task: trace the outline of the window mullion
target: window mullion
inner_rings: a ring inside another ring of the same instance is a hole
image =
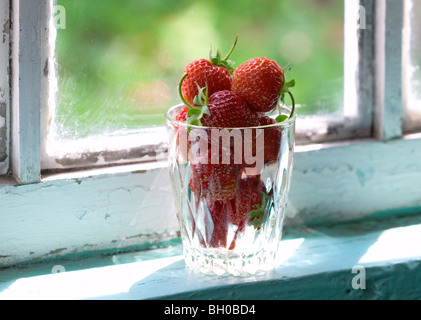
[[[9,124],[10,118],[9,114],[10,106],[9,71],[10,32],[10,19],[9,14],[10,10],[9,5],[9,1],[0,1],[0,26],[2,26],[0,37],[0,115],[0,175],[6,174],[9,167],[9,130],[10,126]]]
[[[357,26],[358,42],[358,56],[357,79],[356,89],[357,93],[357,100],[359,124],[362,128],[368,128],[370,131],[373,126],[373,111],[375,95],[375,67],[373,62],[375,55],[375,32],[376,28],[375,23],[376,19],[375,4],[373,0],[360,0],[359,3],[360,7],[359,12],[359,25]]]
[[[43,13],[45,4],[45,0],[13,0],[13,15],[12,74],[13,72],[12,94],[12,173],[21,184],[39,182],[40,180],[40,131],[41,79],[42,73],[41,48]]]
[[[402,135],[402,110],[403,106],[402,97],[402,52],[403,4],[403,0],[376,1],[376,77],[377,81],[374,132],[376,137],[385,141],[401,137]]]

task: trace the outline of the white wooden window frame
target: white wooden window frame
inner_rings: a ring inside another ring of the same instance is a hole
[[[9,9],[8,2],[5,1],[0,4],[0,80],[0,175],[3,175],[7,173],[9,168],[9,130],[8,119],[10,119],[9,110],[10,112],[9,67],[9,56],[10,44],[9,25],[10,27],[9,18]]]
[[[41,174],[42,127],[46,125],[46,107],[45,52],[48,48],[42,46],[47,29],[45,24],[49,2],[45,0],[11,0],[1,2],[2,9],[10,7],[10,73],[10,140],[10,168],[14,176],[0,179],[0,267],[22,262],[52,258],[62,255],[84,254],[88,252],[115,252],[119,250],[136,249],[175,238],[178,232],[166,160],[98,169],[73,171],[54,174]],[[286,224],[336,223],[381,214],[421,212],[421,135],[402,136],[402,119],[401,54],[403,1],[389,0],[381,1],[361,0],[361,4],[367,8],[366,30],[361,30],[360,61],[360,73],[357,78],[357,86],[360,91],[360,108],[365,105],[374,108],[374,121],[371,137],[365,139],[297,146]]]

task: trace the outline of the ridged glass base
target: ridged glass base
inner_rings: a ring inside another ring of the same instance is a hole
[[[206,274],[226,275],[230,274],[236,276],[243,276],[259,274],[261,272],[266,272],[273,269],[275,266],[275,252],[267,252],[263,250],[254,255],[239,255],[234,252],[231,252],[225,249],[197,249],[184,247],[184,256],[186,264],[189,268],[199,271]]]
[[[260,274],[271,270],[276,267],[276,250],[261,250],[253,254],[243,254],[223,248],[213,248],[207,249],[199,248],[199,249],[190,247],[184,243],[183,249],[184,253],[184,257],[187,267],[207,274],[226,275],[230,274],[236,276],[243,276]]]

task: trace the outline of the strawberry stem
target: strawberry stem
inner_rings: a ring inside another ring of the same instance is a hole
[[[223,58],[221,58],[221,55],[219,50],[217,50],[217,52],[216,56],[212,56],[212,48],[211,48],[209,60],[210,61],[212,65],[226,68],[230,73],[231,75],[233,71],[233,69],[234,61],[228,60],[231,55],[233,52],[237,44],[238,38],[238,34],[235,39],[234,43],[227,55]]]
[[[283,85],[281,90],[279,96],[278,104],[277,104],[279,115],[277,118],[277,122],[278,120],[278,119],[283,121],[279,121],[280,122],[284,121],[293,117],[295,113],[295,99],[293,95],[289,89],[295,86],[295,80],[292,80],[286,83],[285,84],[285,79],[284,77]],[[291,112],[288,118],[287,116],[282,116],[282,111],[280,103],[281,101],[283,106],[285,103],[285,96],[286,92],[289,95],[292,103]]]
[[[237,44],[238,40],[238,34],[235,39],[234,43],[229,52],[224,58],[223,60],[225,60],[225,61],[229,59],[229,58],[232,54]]]
[[[290,97],[292,102],[291,113],[289,117],[289,119],[292,118],[295,112],[295,99],[292,93],[288,90],[287,93],[288,93]]]
[[[182,84],[188,75],[186,72],[180,80],[178,90],[180,98],[184,104],[188,108],[187,117],[187,123],[193,125],[197,125],[202,126],[201,119],[204,114],[210,115],[208,107],[209,100],[208,87],[202,88],[197,83],[198,95],[194,99],[193,104],[197,104],[197,107],[193,106],[184,99],[182,92]]]
[[[178,89],[180,98],[185,105],[190,109],[195,108],[189,104],[184,98],[182,94],[182,84],[185,79],[188,75],[188,73],[186,73],[181,79],[179,83],[179,85]]]
[[[282,114],[281,104],[278,102],[277,106],[279,115],[278,116],[276,119],[278,122],[282,122],[288,119],[291,119],[293,116],[295,112],[295,99],[292,93],[288,90],[287,90],[283,92],[286,93],[290,96],[290,97],[292,104],[291,111],[289,116],[283,115]],[[283,102],[284,98],[282,97],[278,100]],[[284,103],[283,104],[284,106]]]

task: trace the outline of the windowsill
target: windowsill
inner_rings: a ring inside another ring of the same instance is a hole
[[[55,259],[65,256],[76,256],[100,253],[120,253],[127,250],[137,250],[175,238],[179,229],[176,217],[167,160],[133,165],[128,165],[81,171],[67,172],[43,175],[41,183],[25,185],[12,184],[0,187],[0,203],[2,203],[0,231],[0,267],[10,267],[18,264]],[[338,223],[373,217],[388,217],[421,212],[421,200],[419,191],[421,187],[421,165],[418,160],[421,156],[421,139],[415,135],[406,138],[385,142],[369,140],[315,145],[310,148],[298,147],[294,156],[294,169],[286,216],[286,226]]]
[[[151,250],[112,255],[93,256],[79,259],[57,260],[5,269],[0,272],[0,299],[253,299],[421,299],[421,288],[415,285],[421,277],[421,224],[421,217],[415,215],[385,220],[368,220],[341,225],[310,228],[287,228],[281,247],[283,252],[277,269],[264,275],[241,277],[223,277],[204,275],[187,270],[181,255],[181,245],[179,241],[173,241],[171,246]],[[353,277],[363,276],[359,270],[352,272],[355,266],[365,267],[366,289],[353,289]],[[57,269],[64,266],[66,272],[59,274],[52,274],[53,268]]]
[[[64,180],[75,179],[81,180],[94,177],[103,177],[113,175],[119,175],[121,174],[126,175],[132,173],[143,173],[151,170],[162,169],[167,169],[168,163],[166,159],[165,160],[134,163],[135,164],[127,164],[108,166],[94,168],[69,170],[46,172],[43,173],[41,178],[42,182],[47,182]]]

